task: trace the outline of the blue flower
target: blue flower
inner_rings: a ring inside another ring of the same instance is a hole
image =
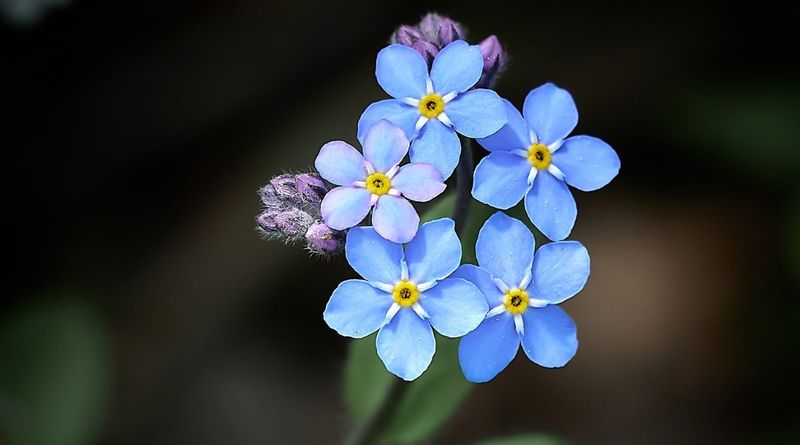
[[[508,101],[504,100],[508,118],[507,124],[498,132],[477,142],[491,152],[477,165],[472,193],[477,200],[499,209],[507,209],[517,204],[524,196],[526,212],[536,227],[551,240],[563,240],[572,230],[577,214],[576,204],[567,184],[583,191],[593,191],[605,186],[618,174],[620,161],[615,151],[602,140],[589,136],[566,137],[577,125],[578,115],[573,99],[567,91],[549,83],[532,90],[526,97],[523,108],[524,118]]]
[[[404,130],[409,139],[414,140],[409,154],[412,161],[429,163],[437,167],[446,179],[451,175],[459,160],[461,148],[456,131],[467,137],[476,138],[486,137],[498,131],[506,123],[506,112],[498,95],[493,91],[485,89],[468,90],[479,81],[483,68],[483,61],[480,46],[471,46],[458,39],[441,50],[433,61],[429,76],[426,62],[420,54],[412,48],[397,44],[391,45],[380,51],[377,57],[376,77],[382,88],[394,98],[373,103],[363,113],[358,124],[358,139],[362,140],[373,123],[381,119],[387,119]]]
[[[386,120],[382,120],[373,125],[367,132],[363,142],[364,156],[346,142],[334,141],[323,145],[315,162],[315,167],[323,178],[339,186],[326,194],[321,203],[321,215],[328,226],[337,230],[343,230],[359,224],[374,206],[372,223],[378,233],[386,239],[399,243],[409,242],[416,234],[419,224],[419,217],[412,205],[406,199],[423,202],[431,200],[446,188],[441,174],[433,165],[422,163],[411,163],[402,167],[398,165],[408,152],[409,142],[403,131]]]
[[[446,337],[459,337],[476,328],[482,321],[488,309],[484,296],[474,285],[464,279],[447,277],[459,266],[462,252],[460,242],[454,230],[454,221],[444,218],[423,224],[414,239],[403,249],[402,245],[386,241],[371,227],[357,227],[349,230],[345,246],[347,262],[366,280],[353,279],[342,282],[333,293],[325,309],[324,318],[327,324],[343,336],[362,338],[378,330],[377,353],[389,371],[406,380],[414,380],[428,368],[435,351],[435,341],[431,327]]]
[[[583,287],[589,275],[590,261],[587,250],[578,242],[568,241],[549,243],[539,248],[534,257],[534,238],[526,226],[520,221],[497,211],[481,228],[476,245],[476,255],[480,266],[462,265],[451,276],[465,279],[476,285],[484,294],[490,309],[480,326],[463,337],[459,345],[459,361],[466,378],[473,382],[487,382],[508,366],[515,356],[521,343],[524,351],[530,360],[544,367],[562,367],[575,355],[578,346],[575,324],[567,314],[556,305],[577,294]]]

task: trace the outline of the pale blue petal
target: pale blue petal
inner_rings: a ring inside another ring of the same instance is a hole
[[[479,201],[499,209],[508,209],[519,203],[529,189],[528,178],[532,167],[528,159],[511,153],[498,151],[491,153],[480,161],[475,170],[472,192],[473,197]]]
[[[362,114],[358,122],[358,130],[357,137],[359,141],[363,146],[366,133],[369,128],[377,122],[384,119],[403,129],[407,138],[410,140],[414,138],[416,134],[415,126],[419,116],[419,112],[418,108],[401,102],[394,99],[388,99],[370,104]]]
[[[371,163],[376,171],[384,173],[401,162],[407,153],[409,148],[409,142],[402,129],[394,125],[387,120],[380,120],[367,130],[363,146],[364,154],[364,158]]]
[[[379,84],[389,95],[397,99],[409,97],[418,99],[426,94],[426,83],[428,76],[427,64],[420,54],[412,48],[397,44],[393,44],[383,49],[378,53],[376,65],[376,76]]]
[[[529,92],[523,106],[523,113],[528,125],[534,129],[541,143],[549,145],[568,136],[578,123],[578,112],[572,97],[566,90],[559,88],[551,83],[547,83]]]
[[[504,295],[493,281],[490,273],[484,269],[470,264],[466,264],[459,267],[449,278],[462,278],[474,284],[483,294],[486,300],[489,309],[493,308],[502,303],[504,299]]]
[[[476,84],[481,75],[483,67],[483,61],[480,47],[476,45],[471,46],[461,40],[457,40],[441,50],[434,60],[431,70],[431,78],[435,92],[443,95],[454,91],[462,92],[467,90]]]
[[[488,382],[508,366],[515,356],[518,350],[520,341],[518,335],[515,330],[513,318],[510,314],[504,313],[493,317],[485,319],[478,328],[463,337],[458,347],[460,365],[467,380],[477,383]]]
[[[476,244],[476,254],[479,265],[508,286],[513,288],[520,284],[532,265],[534,253],[534,238],[529,229],[520,221],[510,217],[501,212],[495,212],[484,224],[479,232]]]
[[[457,278],[449,278],[438,282],[436,286],[424,292],[420,298],[419,303],[428,314],[430,322],[435,330],[446,337],[460,337],[475,329],[481,323],[489,309],[483,294],[479,291],[477,287],[465,280]]]
[[[576,327],[569,315],[558,306],[549,305],[542,308],[535,308],[531,307],[522,314],[524,327],[524,333],[521,337],[523,349],[530,360],[541,366],[549,368],[563,367],[573,358],[577,350],[578,344],[576,333]]]
[[[346,241],[345,252],[347,261],[356,272],[370,282],[389,284],[393,284],[401,279],[401,262],[403,258],[403,251],[401,245],[387,240],[382,237],[371,227],[354,227],[348,230]]]
[[[402,308],[393,318],[389,324],[381,328],[376,339],[377,351],[387,370],[401,378],[408,381],[416,379],[427,369],[430,364],[436,348],[434,335],[429,322],[420,318],[411,308]]]
[[[375,288],[365,281],[361,280],[348,280],[341,283],[334,291],[325,309],[323,316],[326,323],[341,335],[349,337],[362,338],[378,330],[383,324],[387,313],[393,302],[391,295]]]
[[[456,131],[468,137],[479,138],[490,136],[500,130],[507,121],[505,108],[500,98],[494,91],[486,89],[476,89],[460,95],[445,105],[446,114],[453,124]]]
[[[401,167],[398,172],[391,180],[391,186],[401,192],[403,196],[414,201],[421,202],[426,202],[441,194],[446,188],[440,171],[430,164],[422,163],[412,163]]]
[[[458,268],[461,260],[462,252],[461,244],[455,232],[453,219],[443,218],[425,223],[420,227],[416,237],[406,246],[405,255],[409,270],[410,279],[417,283],[421,283],[445,278]]]
[[[359,187],[337,187],[326,194],[321,204],[321,214],[326,224],[330,227],[337,230],[343,230],[354,226],[360,223],[367,215],[371,207],[370,196],[372,195],[366,189]]]
[[[537,250],[532,268],[533,297],[545,300],[552,304],[558,304],[570,298],[582,290],[589,276],[590,270],[590,259],[587,249],[577,241],[564,241],[545,244]]]
[[[397,243],[406,243],[412,240],[417,232],[420,220],[418,215],[414,208],[405,198],[389,195],[383,195],[378,200],[375,206],[372,217],[372,223],[377,233],[388,240]]]
[[[485,138],[478,139],[478,143],[490,152],[499,151],[507,151],[519,149],[528,150],[531,144],[530,133],[526,122],[519,111],[506,99],[501,99],[506,110],[507,122],[499,131]]]
[[[363,157],[354,147],[342,141],[333,141],[324,145],[321,149],[315,161],[315,167],[322,177],[333,184],[340,185],[351,185],[356,181],[363,181],[366,177],[366,170]]]
[[[433,119],[426,123],[418,136],[412,143],[410,151],[410,158],[412,162],[422,162],[431,164],[441,172],[444,179],[449,178],[459,161],[461,153],[461,147],[460,142],[456,133],[453,129],[443,124],[437,119]]]
[[[546,171],[539,171],[536,177],[532,188],[525,197],[525,206],[527,214],[535,226],[548,238],[555,241],[565,239],[570,233],[576,220],[577,210],[574,199],[566,184]]]
[[[565,175],[565,181],[570,185],[582,191],[591,191],[599,189],[609,183],[617,174],[620,168],[620,160],[614,149],[600,139],[589,136],[575,136],[566,139],[564,143],[552,156],[552,161]]]

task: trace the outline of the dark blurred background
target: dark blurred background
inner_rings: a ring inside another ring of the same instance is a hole
[[[468,26],[472,43],[495,33],[509,53],[509,68],[495,89],[519,107],[528,90],[550,80],[571,91],[582,116],[576,132],[600,136],[616,148],[622,160],[621,176],[599,193],[575,193],[581,211],[572,237],[589,246],[594,272],[584,292],[564,305],[578,324],[581,349],[565,370],[543,370],[520,357],[492,383],[478,386],[431,443],[466,444],[498,434],[532,431],[549,432],[578,444],[800,444],[800,358],[800,186],[800,77],[796,67],[799,7],[760,2],[741,7],[722,4],[458,1],[367,3],[241,0],[180,2],[51,0],[0,0],[0,84],[4,257],[0,311],[0,444],[334,444],[346,434],[350,423],[342,401],[340,380],[347,342],[324,324],[320,315],[335,284],[354,275],[341,257],[328,262],[307,257],[300,248],[262,241],[254,231],[259,186],[278,173],[309,168],[321,144],[337,138],[355,143],[356,122],[363,107],[384,96],[374,78],[374,57],[397,25],[416,22],[429,9],[448,15]]]

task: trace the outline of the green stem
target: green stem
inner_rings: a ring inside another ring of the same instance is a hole
[[[410,387],[410,383],[399,379],[393,378],[380,404],[367,421],[353,432],[346,441],[346,445],[376,445],[378,441],[386,423],[392,418],[399,402]],[[457,191],[452,217],[455,222],[455,230],[460,236],[465,226],[470,207],[473,169],[473,159],[470,138],[460,137],[462,147],[461,158],[456,169]]]

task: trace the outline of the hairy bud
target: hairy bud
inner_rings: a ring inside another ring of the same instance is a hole
[[[311,225],[305,235],[308,248],[312,252],[323,255],[331,255],[339,252],[344,248],[345,232],[332,229],[323,222],[318,222]]]
[[[477,84],[477,88],[486,88],[491,87],[497,76],[501,72],[505,69],[506,56],[501,44],[495,35],[491,35],[479,43],[484,63],[482,74],[480,79]]]

